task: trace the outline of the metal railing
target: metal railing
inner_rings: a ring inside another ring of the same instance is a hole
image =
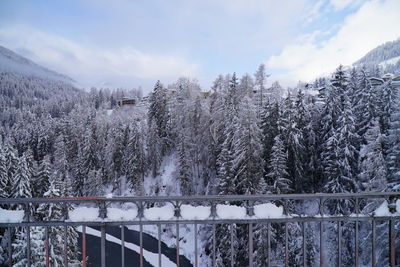
[[[4,209],[15,207],[24,207],[25,216],[23,221],[11,223],[0,223],[0,230],[22,227],[27,228],[27,266],[31,266],[30,253],[30,228],[37,226],[45,227],[45,233],[46,266],[50,266],[49,253],[49,228],[54,227],[64,227],[64,266],[68,266],[67,226],[82,226],[82,266],[86,266],[86,226],[98,226],[101,230],[101,266],[106,267],[106,253],[105,249],[106,233],[106,226],[117,226],[138,225],[140,237],[140,266],[144,266],[143,249],[143,225],[156,225],[158,230],[158,262],[161,267],[161,225],[176,224],[176,266],[180,265],[179,258],[180,254],[179,231],[181,225],[190,224],[194,226],[194,257],[192,261],[196,267],[199,265],[198,240],[197,231],[199,225],[211,225],[211,258],[212,266],[216,266],[216,229],[218,225],[230,225],[231,241],[233,237],[232,224],[248,225],[248,266],[254,266],[254,226],[260,224],[266,226],[268,230],[267,240],[268,246],[267,266],[272,266],[270,261],[271,247],[271,224],[282,224],[285,234],[284,243],[284,265],[289,267],[288,223],[297,223],[301,224],[302,246],[302,265],[306,267],[306,251],[305,226],[309,223],[319,224],[319,266],[326,265],[326,256],[324,234],[324,226],[326,222],[336,223],[337,235],[337,266],[341,266],[342,242],[342,225],[345,221],[354,223],[354,266],[360,266],[360,235],[359,222],[371,222],[371,262],[373,267],[377,265],[376,248],[376,221],[383,221],[388,223],[388,261],[391,266],[400,266],[396,262],[396,232],[395,225],[399,223],[400,217],[400,193],[365,193],[349,194],[345,193],[331,194],[284,194],[278,195],[204,196],[176,197],[171,196],[159,197],[79,197],[30,199],[26,198],[16,199],[0,199],[0,206]],[[117,204],[134,204],[137,208],[137,217],[127,221],[114,221],[107,218],[107,207]],[[40,220],[33,220],[32,207],[45,203],[52,203],[62,207],[62,218],[50,221]],[[99,213],[99,219],[88,221],[72,221],[69,217],[69,212],[74,205],[98,207]],[[254,207],[261,203],[274,203],[278,206],[283,207],[284,216],[280,216],[265,218],[255,217]],[[189,204],[193,206],[205,206],[210,208],[210,215],[204,219],[189,219],[181,217],[181,208],[183,204]],[[233,219],[221,217],[217,211],[217,205],[228,203],[246,208],[246,216]],[[145,217],[145,210],[150,207],[161,206],[168,204],[173,205],[174,215],[169,219],[149,219]],[[8,239],[8,265],[12,267],[12,242],[10,234]],[[310,209],[298,213],[297,207],[307,202]],[[124,227],[121,227],[121,247],[125,247],[124,232]],[[387,208],[388,213],[377,213],[377,208],[382,206]],[[121,253],[122,266],[125,266],[125,252],[122,248]],[[338,210],[331,207],[346,207]],[[231,264],[234,267],[233,254]]]

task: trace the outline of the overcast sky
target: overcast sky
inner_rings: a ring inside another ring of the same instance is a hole
[[[394,0],[252,0],[145,0],[141,1],[115,0],[71,0],[67,1],[27,0],[1,0],[0,5],[0,44],[47,67],[70,76],[85,86],[135,87],[142,85],[147,92],[158,79],[167,84],[182,76],[197,78],[206,91],[217,75],[235,72],[239,74],[249,73],[253,74],[260,63],[265,63],[273,81],[278,80],[284,85],[295,85],[299,80],[309,81],[321,75],[328,74],[340,64],[349,65],[373,48],[387,41],[391,41],[400,37],[400,0]]]

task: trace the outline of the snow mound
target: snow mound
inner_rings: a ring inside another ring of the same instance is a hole
[[[91,221],[95,221],[99,220],[99,209],[97,208],[79,207],[69,212],[69,217],[70,221],[75,222]]]
[[[233,205],[228,205],[218,204],[216,207],[216,211],[219,218],[224,219],[242,219],[246,218],[246,208]]]
[[[138,212],[137,209],[132,208],[127,210],[125,210],[117,208],[107,208],[107,216],[108,220],[113,221],[129,221],[134,220],[137,216]]]
[[[24,215],[24,211],[22,210],[9,210],[1,209],[0,207],[0,223],[19,223],[23,221]]]
[[[254,213],[256,217],[261,219],[270,218],[282,218],[283,216],[283,207],[279,207],[271,203],[266,203],[262,204],[256,205],[254,207]]]
[[[169,220],[174,217],[174,208],[172,204],[168,204],[162,207],[155,207],[149,208],[144,210],[144,217],[148,220]]]
[[[198,206],[186,205],[182,205],[181,208],[181,216],[183,219],[190,220],[204,220],[210,217],[211,212],[211,208],[206,206]]]
[[[374,211],[374,216],[379,217],[395,216],[399,216],[400,214],[400,200],[397,200],[396,203],[396,211],[395,213],[391,213],[389,210],[388,203],[389,202],[385,201]]]

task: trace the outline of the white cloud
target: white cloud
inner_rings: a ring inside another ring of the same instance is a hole
[[[184,58],[175,56],[152,54],[137,50],[134,47],[128,46],[115,49],[108,49],[86,46],[56,35],[43,32],[33,28],[24,26],[0,27],[0,36],[1,44],[8,48],[21,53],[36,62],[54,70],[70,76],[87,86],[91,85],[98,86],[104,82],[116,86],[137,86],[141,83],[151,79],[151,83],[156,79],[164,80],[166,82],[170,82],[181,76],[192,76],[197,75],[199,70],[198,65],[187,62]]]
[[[361,4],[364,0],[330,0],[330,3],[334,8],[337,11],[341,10],[345,8],[353,6],[357,6]]]
[[[279,55],[270,57],[267,62],[269,68],[277,70],[283,70],[287,72],[285,79],[309,81],[319,76],[331,73],[339,64],[350,65],[363,56],[369,51],[379,45],[385,42],[397,39],[400,35],[400,18],[399,14],[400,6],[400,1],[396,0],[391,0],[383,1],[373,0],[363,4],[354,14],[348,16],[335,35],[329,39],[321,43],[317,43],[315,36],[321,34],[317,31],[310,35],[303,36],[298,38],[297,42],[286,46]]]

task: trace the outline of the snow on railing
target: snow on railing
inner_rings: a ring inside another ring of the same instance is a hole
[[[232,236],[232,224],[248,225],[248,243],[249,265],[253,267],[253,227],[257,224],[267,225],[269,234],[272,223],[279,223],[284,225],[285,233],[285,265],[288,266],[288,223],[299,223],[302,227],[303,242],[305,242],[305,225],[310,222],[319,223],[320,242],[319,253],[321,266],[325,264],[324,239],[324,224],[328,222],[335,222],[339,241],[341,238],[343,223],[349,221],[354,223],[355,238],[354,242],[356,267],[360,262],[359,243],[359,222],[371,222],[374,234],[376,220],[388,222],[389,232],[388,237],[390,266],[395,266],[396,257],[394,224],[400,221],[400,193],[384,193],[330,194],[303,194],[269,195],[221,196],[159,197],[87,197],[29,199],[0,199],[0,228],[7,228],[24,226],[28,229],[39,226],[46,227],[47,231],[52,227],[61,226],[80,226],[82,230],[82,255],[83,267],[86,263],[86,226],[100,226],[101,250],[101,267],[105,266],[105,245],[106,235],[105,230],[107,226],[138,225],[140,237],[140,266],[143,266],[143,241],[142,237],[144,225],[156,225],[158,230],[159,254],[159,261],[161,265],[161,224],[176,224],[177,253],[176,263],[179,267],[179,233],[180,225],[187,224],[192,224],[195,230],[194,241],[195,250],[194,265],[198,264],[197,240],[198,224],[210,224],[212,228],[212,266],[216,264],[216,248],[215,233],[217,225],[228,224]],[[61,207],[62,217],[50,221],[40,220],[33,220],[35,209],[40,204],[50,204]],[[376,260],[375,236],[372,240],[372,260]],[[340,241],[338,247],[338,266],[340,262],[342,250]],[[304,210],[298,210],[299,202],[308,208]],[[303,260],[305,264],[306,247],[304,243],[303,250]],[[270,240],[268,239],[269,249],[267,258],[270,259]],[[51,257],[46,247],[46,258]],[[64,250],[64,258],[67,259],[67,250]],[[12,255],[12,249],[9,245],[9,255]],[[123,266],[125,257],[121,254]],[[122,237],[124,227],[120,230]],[[30,265],[28,256],[28,267]]]

